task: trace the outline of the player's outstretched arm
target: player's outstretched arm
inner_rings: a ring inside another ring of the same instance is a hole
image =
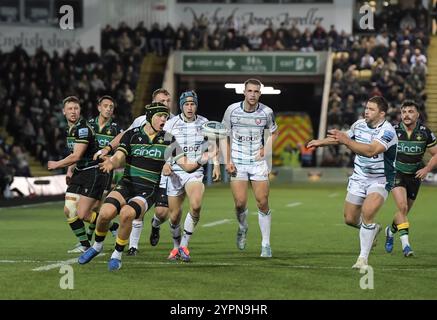
[[[308,142],[306,146],[308,148],[313,148],[322,147],[330,145],[335,145],[340,143],[333,138],[327,137],[328,138],[320,139],[315,139]]]
[[[367,157],[372,157],[377,155],[386,151],[386,147],[382,143],[377,141],[378,140],[374,140],[369,144],[361,143],[354,140],[350,138],[346,132],[340,131],[336,129],[328,130],[328,137],[333,139],[339,143],[344,145],[352,151],[357,154]]]
[[[63,159],[58,161],[48,161],[48,170],[53,170],[61,168],[67,167],[74,164],[80,160],[84,154],[88,146],[88,144],[80,143],[75,143],[74,145],[73,152],[69,155]]]
[[[437,144],[436,146],[429,148],[428,151],[432,156],[432,158],[430,159],[425,167],[421,169],[416,172],[416,178],[420,179],[422,180],[426,178],[427,174],[433,170],[436,167],[437,163]]]
[[[181,158],[180,156],[175,158],[176,163],[185,171],[189,173],[194,172],[205,164],[206,164],[208,160],[208,156],[204,157],[206,153],[204,153],[201,158],[194,163],[192,163],[184,154]]]

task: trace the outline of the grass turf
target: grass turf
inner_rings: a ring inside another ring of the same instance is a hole
[[[123,268],[115,273],[107,271],[107,262],[113,249],[114,240],[109,233],[104,246],[105,256],[95,258],[91,263],[80,267],[77,263],[71,264],[74,272],[74,290],[61,290],[60,285],[60,265],[46,271],[33,271],[33,269],[72,259],[78,256],[65,253],[77,242],[63,216],[61,202],[16,208],[0,208],[0,299],[164,299],[168,300],[191,299],[248,299],[252,300],[279,299],[436,299],[437,257],[435,242],[437,219],[433,203],[436,188],[423,186],[410,216],[410,241],[417,256],[410,258],[403,257],[398,236],[392,254],[385,253],[383,231],[379,237],[379,244],[371,253],[369,264],[373,267],[374,290],[361,290],[360,283],[365,275],[351,268],[359,253],[358,231],[343,224],[342,211],[345,193],[345,185],[320,186],[302,185],[298,186],[273,186],[270,195],[270,205],[273,210],[271,239],[273,259],[259,258],[261,238],[254,199],[249,191],[249,229],[246,251],[237,250],[235,241],[237,226],[230,189],[225,187],[206,188],[201,218],[190,243],[192,263],[172,263],[165,260],[172,246],[167,222],[162,227],[160,244],[152,248],[148,242],[152,210],[147,213],[138,257],[123,256]],[[378,214],[377,220],[384,226],[391,223],[395,205],[390,197]]]

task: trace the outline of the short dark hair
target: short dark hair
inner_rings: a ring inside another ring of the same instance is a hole
[[[100,97],[97,102],[99,106],[102,102],[102,101],[106,99],[111,101],[114,105],[115,108],[116,106],[116,102],[114,98],[108,95],[103,95],[105,96]]]
[[[417,103],[413,100],[405,100],[402,104],[400,108],[402,109],[408,107],[415,107],[417,111],[419,111],[419,107],[418,103]]]
[[[78,104],[80,107],[80,101],[78,97],[74,96],[70,96],[66,97],[63,101],[63,106],[64,108],[66,104],[72,102]]]
[[[160,89],[156,89],[152,94],[152,99],[153,101],[158,94],[163,94],[169,96],[170,96],[170,95],[169,91],[163,88],[158,88]]]
[[[388,103],[384,97],[380,96],[374,96],[368,100],[368,102],[375,103],[378,107],[379,111],[381,111],[387,113],[388,109]]]
[[[247,80],[244,83],[244,87],[248,86],[247,85],[247,84],[251,84],[260,86],[261,88],[262,84],[261,81],[260,81],[257,79],[251,78]]]

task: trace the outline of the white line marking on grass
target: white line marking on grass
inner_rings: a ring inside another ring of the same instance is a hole
[[[187,263],[179,261],[175,262],[169,261],[130,261],[126,263],[137,265],[158,265],[160,266],[165,265],[169,266],[182,265],[186,265],[187,267],[191,265],[196,266],[220,266],[243,267],[263,267],[263,264],[243,263],[212,262],[192,262]],[[275,265],[275,268],[305,269],[318,269],[322,270],[325,269],[344,270],[348,270],[353,271],[355,270],[348,266],[337,266],[295,265]],[[389,271],[420,271],[437,272],[437,267],[425,268],[422,269],[418,268],[395,268],[391,267],[387,268],[381,268],[373,266],[374,270]],[[271,268],[271,264],[266,264],[265,267]],[[99,261],[96,263],[108,263],[105,261]]]
[[[285,206],[287,207],[295,207],[303,204],[301,203],[303,202],[292,202],[294,203],[290,203]]]
[[[33,204],[21,205],[4,207],[0,207],[0,211],[4,210],[20,208],[28,208],[37,207],[42,205],[53,204],[58,204],[65,203],[62,201],[46,201],[48,202],[44,202]]]
[[[338,196],[338,193],[332,193],[328,195],[329,198],[333,198]]]
[[[63,265],[68,265],[72,264],[77,263],[78,258],[75,258],[71,259],[63,261],[53,264],[51,264],[44,266],[32,269],[32,271],[46,271],[57,268],[61,267]]]
[[[268,263],[268,260],[262,260],[263,263],[259,264],[248,263],[206,262],[193,262],[186,263],[182,262],[152,261],[129,261],[125,264],[142,265],[152,265],[160,266],[164,265],[171,266],[179,265],[194,266],[216,266],[251,267],[266,267],[271,268],[271,263]],[[33,269],[35,271],[45,271],[59,267],[65,264],[72,264],[77,262],[77,258],[64,261],[50,261],[28,260],[0,260],[0,263],[56,263]],[[323,269],[346,270],[355,271],[348,266],[329,266],[303,265],[284,264],[280,265],[275,265],[275,268],[305,269],[318,269],[323,270]],[[413,268],[409,268],[383,267],[373,266],[374,269],[382,271],[418,271],[437,272],[437,267]],[[96,263],[105,264],[108,262],[106,261],[96,261]],[[104,256],[104,252],[98,256]],[[273,258],[272,262],[276,260]],[[431,256],[430,254],[425,256]]]
[[[0,260],[0,263],[36,263],[49,262],[47,261],[31,260]]]
[[[229,219],[224,219],[222,220],[221,220],[209,223],[203,225],[203,227],[212,227],[218,225],[224,224],[229,222],[233,220]]]
[[[63,265],[68,265],[72,264],[77,263],[78,258],[74,258],[68,260],[62,261],[44,266],[32,269],[32,271],[46,271],[58,268],[62,266]],[[97,257],[107,255],[104,253],[102,253],[97,256]]]

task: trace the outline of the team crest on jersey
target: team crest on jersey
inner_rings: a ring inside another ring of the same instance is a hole
[[[255,122],[257,125],[261,124],[261,120],[262,121],[260,118],[256,118],[255,121]]]
[[[110,133],[112,132],[108,129],[106,133],[108,135],[112,134]]]
[[[163,137],[159,137],[157,141],[159,144],[163,144],[164,142],[164,138]]]
[[[423,137],[419,132],[416,136],[416,140],[419,141],[423,140]]]

